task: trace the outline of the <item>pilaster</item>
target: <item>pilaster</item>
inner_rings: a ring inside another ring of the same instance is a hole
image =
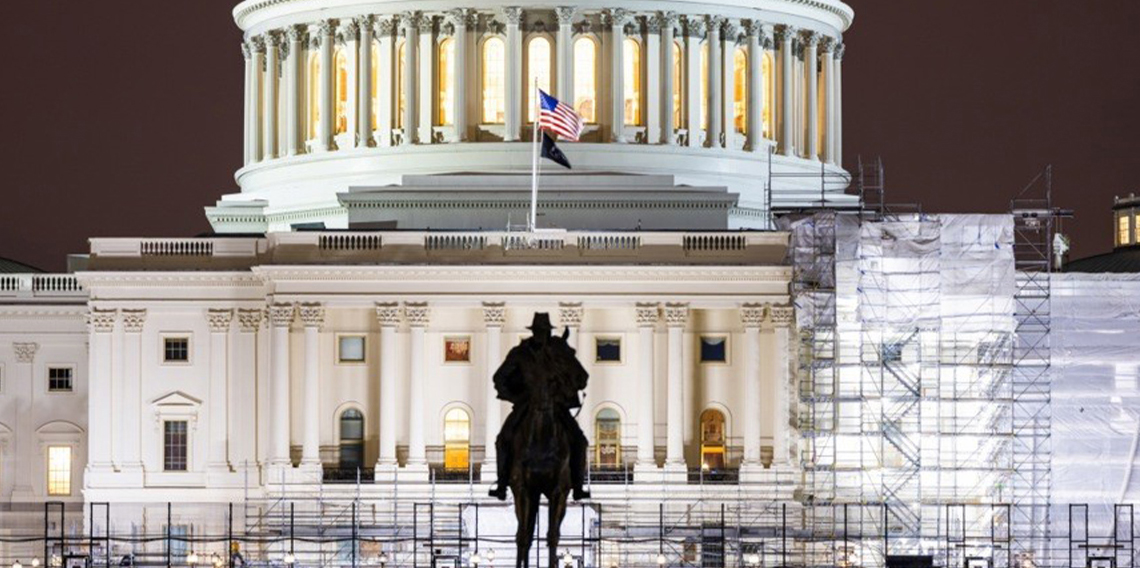
[[[209,308],[205,314],[210,332],[209,349],[209,384],[207,406],[209,414],[207,457],[207,477],[211,486],[225,482],[232,470],[229,460],[228,450],[229,432],[228,400],[229,388],[229,337],[234,311],[228,308]]]
[[[667,303],[664,308],[664,317],[667,330],[668,347],[667,388],[667,436],[665,469],[668,474],[686,476],[687,472],[684,456],[684,433],[685,429],[684,404],[685,389],[684,384],[685,369],[684,364],[684,333],[689,317],[689,305],[685,303]]]
[[[503,359],[501,340],[502,328],[505,322],[506,312],[505,304],[501,302],[483,302],[482,307],[486,338],[486,346],[485,359],[486,363],[484,392],[486,397],[485,407],[485,435],[484,439],[485,457],[482,469],[482,482],[491,484],[497,476],[497,436],[502,423],[501,414],[501,405],[494,386],[493,377]]]
[[[147,316],[146,309],[123,309],[121,313],[123,332],[123,367],[120,372],[122,385],[120,394],[121,432],[117,438],[122,445],[119,467],[120,476],[125,478],[121,480],[125,485],[141,487],[143,482],[143,467],[141,447],[142,417],[143,410],[141,406],[142,372],[141,346],[142,334]]]
[[[325,309],[322,303],[300,303],[297,309],[304,328],[303,423],[303,433],[301,466],[307,474],[320,473],[321,462],[319,450],[320,434],[320,425],[319,416],[321,387],[320,382],[320,357],[319,342],[321,327],[324,323]]]
[[[398,402],[396,398],[397,366],[397,329],[401,322],[402,310],[397,302],[377,302],[375,306],[375,314],[381,331],[380,342],[380,363],[379,414],[380,433],[378,459],[376,466],[377,481],[394,480],[397,463],[396,447],[397,415]]]
[[[637,459],[635,465],[635,480],[655,481],[644,477],[645,473],[655,474],[657,469],[655,454],[655,401],[654,384],[655,380],[654,365],[655,361],[654,344],[654,332],[659,319],[660,306],[656,303],[639,303],[634,306],[639,339],[638,345],[637,418]]]
[[[409,474],[423,479],[427,478],[428,468],[424,435],[425,409],[425,398],[424,394],[426,378],[425,367],[425,330],[430,320],[430,309],[427,302],[404,302],[405,317],[409,328],[409,380],[408,429],[409,435],[407,464],[405,468]]]

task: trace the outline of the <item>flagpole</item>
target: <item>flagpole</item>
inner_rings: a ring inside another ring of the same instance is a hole
[[[536,76],[534,83],[535,106],[534,110],[535,114],[532,121],[533,137],[532,166],[532,182],[531,205],[529,220],[529,232],[535,232],[537,226],[536,223],[538,180],[538,173],[540,160],[539,153],[539,125],[540,103],[539,99],[541,95],[538,91],[537,80]]]

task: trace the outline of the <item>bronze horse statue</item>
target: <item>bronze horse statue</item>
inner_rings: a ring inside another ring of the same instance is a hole
[[[499,398],[513,402],[514,407],[504,424],[496,441],[499,481],[489,494],[505,500],[507,486],[513,495],[518,526],[516,537],[516,568],[529,568],[529,552],[534,540],[542,496],[548,499],[548,521],[547,538],[549,568],[556,568],[561,525],[565,515],[567,497],[572,493],[576,500],[590,497],[582,488],[587,440],[569,410],[581,406],[578,392],[585,388],[588,375],[577,360],[574,350],[567,343],[565,334],[561,337],[551,335],[552,328],[547,313],[537,313],[530,328],[535,334],[512,349],[493,378]]]

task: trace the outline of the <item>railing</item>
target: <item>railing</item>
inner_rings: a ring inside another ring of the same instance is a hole
[[[720,469],[690,468],[688,471],[688,484],[738,484],[740,480],[739,469],[727,468]]]
[[[431,479],[433,483],[448,484],[456,484],[481,483],[481,467],[477,464],[471,464],[468,469],[450,469],[442,466],[436,465],[431,466]]]
[[[486,237],[482,235],[425,235],[424,245],[427,250],[481,250],[485,248],[486,244]]]
[[[323,482],[331,484],[341,484],[374,483],[375,478],[374,469],[370,468],[327,467],[323,468]]]
[[[588,472],[588,480],[590,484],[595,484],[604,485],[615,484],[619,485],[630,484],[634,482],[634,477],[633,470],[628,466],[624,466],[619,468],[592,466]]]
[[[715,235],[685,235],[683,239],[683,248],[687,251],[715,252],[724,251],[740,251],[745,249],[747,241],[745,235],[726,235],[719,234]]]
[[[319,248],[323,250],[377,250],[383,247],[383,240],[380,235],[370,234],[321,234],[319,237]]]
[[[591,250],[635,250],[641,247],[641,239],[639,236],[627,235],[584,235],[578,237],[577,242],[578,249]]]
[[[213,256],[214,243],[208,240],[194,239],[162,239],[160,240],[144,240],[140,242],[140,255],[145,256]]]
[[[55,295],[59,294],[70,295],[83,292],[83,288],[75,276],[68,274],[6,274],[0,276],[0,293],[5,293],[21,295]]]

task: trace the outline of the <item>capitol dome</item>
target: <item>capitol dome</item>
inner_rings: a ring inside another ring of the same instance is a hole
[[[842,167],[842,34],[852,22],[853,10],[838,0],[588,1],[563,6],[524,0],[496,2],[361,0],[245,0],[232,11],[244,34],[245,78],[245,163],[235,174],[242,192],[226,196],[205,212],[217,232],[262,232],[304,227],[468,228],[520,220],[531,168],[535,84],[575,108],[588,123],[580,141],[560,143],[575,168],[550,179],[567,209],[582,208],[575,215],[547,217],[549,224],[572,228],[630,229],[644,221],[636,214],[599,221],[586,212],[614,207],[640,208],[638,196],[652,195],[669,207],[724,208],[720,221],[699,228],[769,228],[770,211],[824,204],[834,207],[854,204],[854,197],[843,194],[849,179]],[[390,208],[420,203],[427,190],[439,215],[405,214]],[[471,199],[481,202],[477,224],[468,213]],[[450,216],[438,206],[442,195],[457,208]],[[543,175],[561,168],[547,163]],[[678,218],[657,221],[662,228]]]

